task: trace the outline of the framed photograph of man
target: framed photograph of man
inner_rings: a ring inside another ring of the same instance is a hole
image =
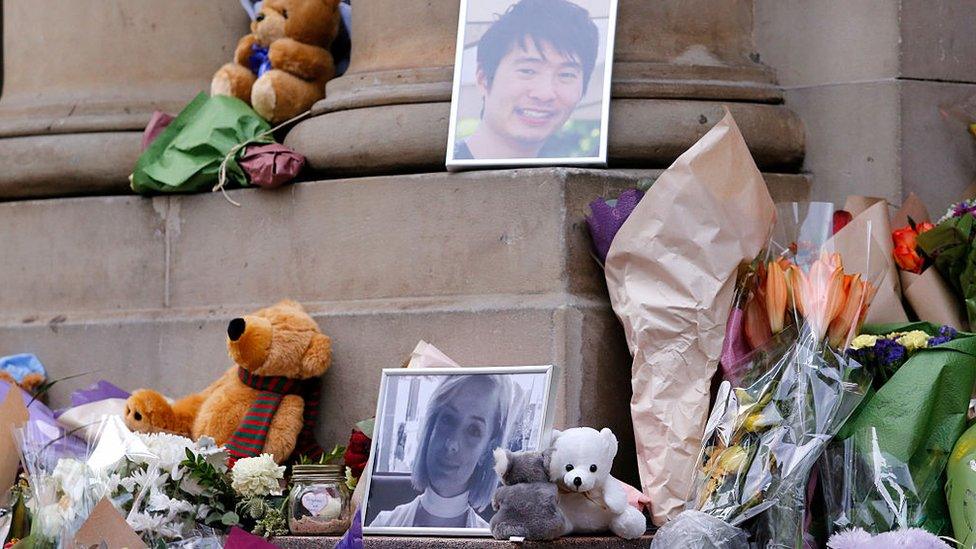
[[[388,369],[383,371],[375,423],[370,462],[364,476],[365,494],[361,510],[365,534],[490,536],[489,521],[494,513],[490,502],[500,482],[494,468],[493,450],[500,447],[515,451],[540,449],[551,429],[550,396],[552,389],[552,366],[486,368]]]
[[[486,166],[566,165],[606,165],[611,73],[617,0],[461,0],[446,164],[450,170]]]

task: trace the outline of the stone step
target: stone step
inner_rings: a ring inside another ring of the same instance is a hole
[[[651,536],[647,535],[635,540],[625,540],[617,537],[597,536],[567,536],[551,542],[528,542],[518,543],[487,538],[409,537],[369,536],[364,538],[364,545],[371,549],[423,549],[435,547],[454,549],[532,549],[539,548],[570,549],[646,549],[650,546]],[[282,536],[271,540],[282,549],[298,549],[332,547],[341,537],[295,536]]]
[[[379,177],[302,183],[274,192],[239,190],[228,193],[243,206],[234,207],[219,194],[143,198],[131,196],[93,197],[0,203],[0,255],[4,260],[0,301],[0,354],[36,352],[55,378],[85,372],[89,375],[54,385],[51,404],[65,405],[70,391],[104,377],[130,390],[149,386],[176,397],[201,389],[231,364],[224,348],[228,320],[285,297],[302,301],[334,343],[334,366],[324,377],[319,437],[326,446],[347,441],[352,424],[373,414],[381,369],[399,366],[420,339],[432,342],[461,365],[557,365],[556,426],[610,426],[622,440],[617,475],[635,481],[629,407],[630,359],[620,326],[609,307],[602,271],[592,257],[584,218],[589,200],[611,195],[659,172],[550,168]],[[768,176],[773,194],[780,199],[803,198],[809,186],[803,176]]]

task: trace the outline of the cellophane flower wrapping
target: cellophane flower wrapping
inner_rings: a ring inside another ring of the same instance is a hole
[[[874,373],[873,389],[855,415],[851,417],[825,453],[821,466],[829,529],[834,532],[854,527],[877,533],[900,528],[921,527],[937,535],[947,532],[950,523],[944,488],[946,467],[955,444],[965,429],[972,388],[976,382],[976,336],[945,326],[938,326],[925,322],[865,326],[847,352]]]
[[[183,437],[164,433],[146,434],[130,432],[119,416],[106,416],[99,423],[92,443],[79,452],[66,442],[72,439],[49,424],[33,420],[14,433],[29,480],[30,496],[27,503],[33,518],[31,537],[36,547],[66,547],[101,499],[108,498],[135,532],[151,547],[219,547],[217,534],[239,518],[233,513],[235,500],[227,472],[225,452],[206,436],[195,442]]]
[[[870,386],[870,373],[844,352],[866,315],[870,301],[887,264],[869,224],[860,236],[867,256],[848,261],[839,251],[844,248],[832,238],[833,205],[824,203],[792,203],[778,205],[776,226],[767,249],[751,264],[741,269],[725,347],[735,344],[737,355],[722,353],[728,379],[722,382],[706,426],[693,489],[687,508],[703,512],[752,532],[753,542],[765,547],[802,547],[805,490],[812,468],[828,443],[859,404]],[[864,267],[852,273],[850,263]]]
[[[75,439],[54,424],[40,419],[31,418],[21,427],[13,430],[12,435],[20,453],[21,463],[29,480],[29,490],[26,504],[32,517],[30,536],[37,548],[68,547],[67,542],[82,525],[97,503],[106,493],[105,485],[93,470],[87,466],[86,461],[91,448]]]

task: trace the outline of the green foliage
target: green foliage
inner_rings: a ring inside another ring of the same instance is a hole
[[[236,511],[243,517],[243,523],[249,525],[249,529],[253,534],[266,537],[285,535],[289,533],[286,515],[287,498],[283,497],[273,498],[249,498],[238,503]]]
[[[192,494],[184,490],[186,500],[195,505],[202,504],[208,505],[211,510],[202,522],[206,525],[217,528],[222,530],[240,524],[240,517],[233,511],[236,504],[236,496],[228,480],[228,475],[216,469],[205,457],[198,455],[187,449],[186,453],[187,457],[180,465],[188,469],[187,477],[197,485]]]
[[[336,445],[331,451],[324,453],[316,460],[311,459],[305,455],[300,456],[298,460],[298,465],[324,465],[332,463],[343,457],[346,450],[346,446]]]

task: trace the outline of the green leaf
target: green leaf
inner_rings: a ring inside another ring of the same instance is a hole
[[[221,523],[227,526],[233,526],[239,524],[240,518],[236,513],[232,511],[227,511],[221,518]]]

